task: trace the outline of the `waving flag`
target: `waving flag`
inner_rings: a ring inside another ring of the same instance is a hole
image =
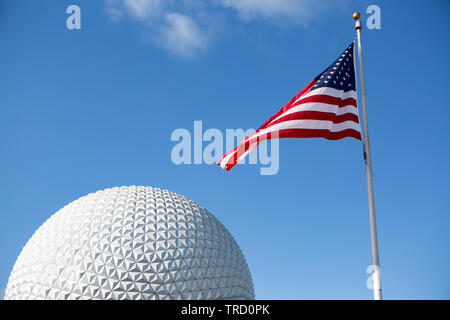
[[[320,74],[274,115],[268,120],[254,133],[244,138],[240,145],[224,155],[218,163],[224,169],[229,170],[252,151],[262,141],[275,138],[297,138],[320,137],[331,140],[337,140],[346,137],[351,137],[361,140],[361,133],[357,105],[356,81],[354,62],[354,42],[340,56],[336,61]]]

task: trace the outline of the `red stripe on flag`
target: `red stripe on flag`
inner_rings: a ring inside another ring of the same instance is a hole
[[[345,121],[351,121],[359,123],[358,115],[352,113],[348,113],[340,115],[336,115],[335,113],[324,112],[318,111],[298,111],[300,112],[295,112],[282,117],[272,122],[268,128],[275,124],[291,120],[301,120],[305,119],[312,120],[322,120],[331,121],[334,123],[341,123]]]
[[[315,102],[320,103],[324,103],[334,105],[338,105],[336,106],[342,107],[350,105],[357,107],[357,103],[355,99],[353,98],[342,99],[338,97],[335,97],[327,95],[314,95],[306,97],[300,100],[291,106],[293,107],[301,104]]]
[[[277,138],[324,138],[330,140],[338,140],[347,137],[352,137],[359,140],[362,140],[361,133],[352,129],[347,129],[336,132],[331,132],[330,130],[318,129],[284,129],[274,132],[270,132],[264,135],[249,140],[236,147],[221,158],[218,163],[220,165],[221,163],[229,154],[234,153],[227,162],[225,166],[225,170],[230,170],[237,162],[238,158],[246,152],[253,149],[263,141],[271,139],[273,134]]]
[[[283,113],[290,109],[293,105],[300,97],[306,93],[316,84],[316,80],[315,79],[309,83],[306,87],[297,94],[284,106],[275,114],[266,121],[260,128],[263,128],[268,125],[268,124],[279,116]]]

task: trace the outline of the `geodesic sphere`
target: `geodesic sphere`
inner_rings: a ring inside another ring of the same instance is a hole
[[[51,216],[35,233],[24,247],[12,269],[4,299],[254,299],[254,291],[251,276],[243,254],[232,236],[214,216],[198,204],[176,193],[151,187],[132,186],[107,189],[90,194],[72,202]]]

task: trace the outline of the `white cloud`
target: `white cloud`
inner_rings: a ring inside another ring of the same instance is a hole
[[[108,7],[107,9],[107,13],[111,20],[116,21],[120,20],[123,16],[123,12],[119,9],[114,7]]]
[[[117,21],[125,17],[131,18],[141,23],[146,35],[150,37],[158,46],[165,49],[175,55],[184,58],[192,58],[205,49],[211,37],[211,26],[212,20],[204,16],[208,14],[205,8],[205,3],[198,0],[106,0],[106,11],[112,21]]]
[[[330,0],[322,0],[318,1],[310,0],[219,0],[225,8],[234,8],[244,20],[249,20],[259,18],[267,18],[277,20],[281,23],[280,19],[285,18],[290,19],[282,22],[288,22],[296,24],[306,23],[316,12],[325,6],[331,5]]]
[[[170,13],[165,16],[166,24],[161,27],[158,39],[159,45],[176,55],[183,57],[191,58],[197,53],[205,49],[208,39],[204,31],[200,30],[198,26],[189,16],[177,13]]]
[[[153,16],[158,16],[164,8],[165,2],[162,0],[124,0],[124,5],[130,14],[139,19],[146,19]]]
[[[319,10],[323,14],[323,10],[331,8],[337,5],[334,0],[206,0],[104,0],[106,4],[106,12],[112,21],[117,21],[127,17],[137,21],[142,27],[144,31],[144,38],[150,38],[155,44],[180,57],[191,58],[204,51],[208,46],[213,38],[221,28],[224,13],[234,10],[238,13],[238,17],[246,21],[254,19],[266,19],[278,24],[305,24],[310,23],[312,17],[317,17]]]
[[[106,9],[107,13],[112,20],[117,20],[121,18],[126,14],[133,18],[141,21],[142,22],[150,22],[152,18],[157,18],[163,14],[165,10],[166,6],[172,2],[171,0],[106,0]]]

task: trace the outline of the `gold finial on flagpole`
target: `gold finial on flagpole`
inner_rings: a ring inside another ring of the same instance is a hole
[[[354,12],[353,14],[353,18],[354,20],[358,20],[360,17],[360,13],[358,12]]]

